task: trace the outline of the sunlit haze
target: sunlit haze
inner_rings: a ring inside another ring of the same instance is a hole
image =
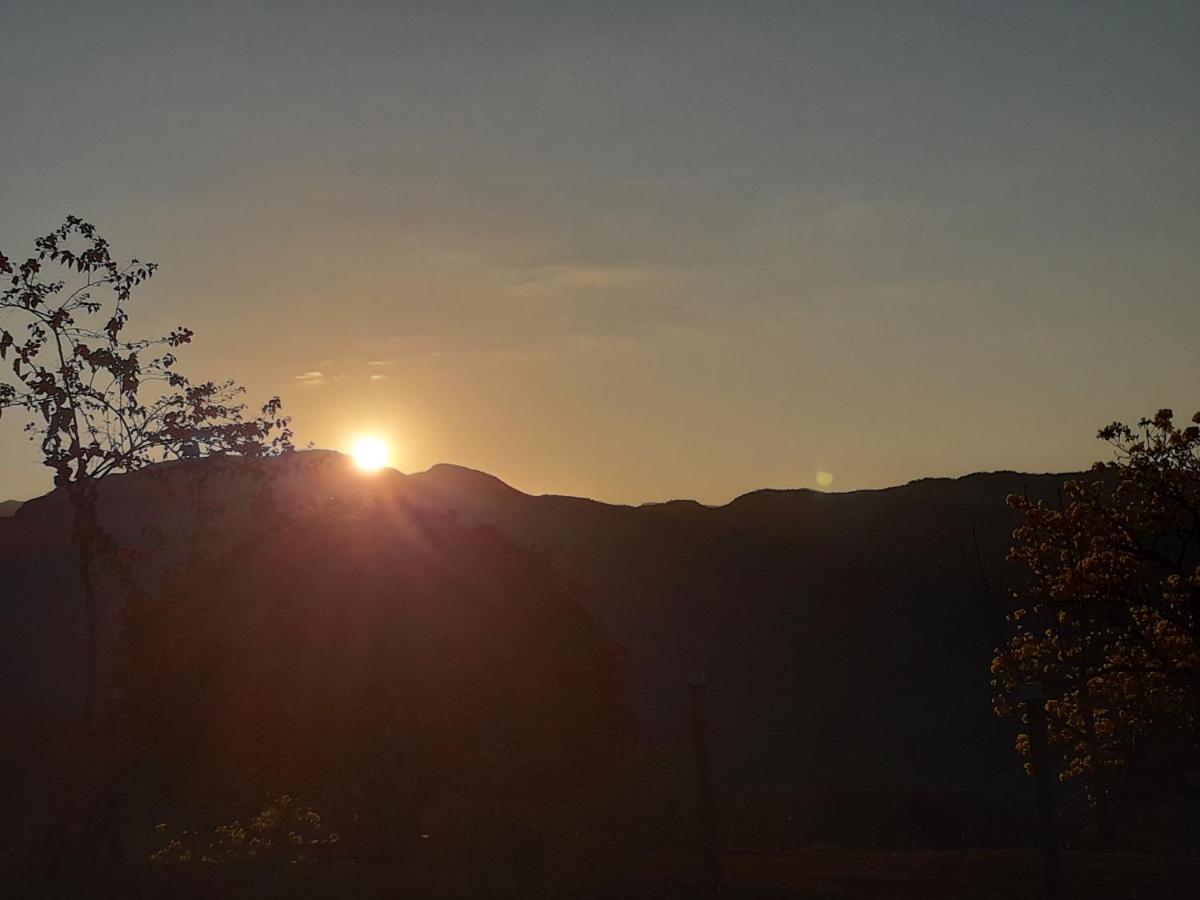
[[[157,260],[162,268],[131,306],[130,334],[147,335],[185,323],[197,334],[180,363],[194,378],[237,378],[255,399],[281,394],[300,443],[348,451],[347,434],[402,435],[404,472],[446,461],[488,471],[521,489],[638,502],[686,496],[717,503],[758,487],[809,487],[839,491],[980,470],[1076,471],[1103,453],[1095,429],[1166,406],[1194,411],[1200,321],[1200,4],[473,4],[151,4],[114,1],[102,4],[8,3],[0,40],[5,130],[0,150],[0,251],[20,258],[69,212],[96,222],[119,256]],[[14,416],[0,421],[0,500],[41,494],[52,481]]]

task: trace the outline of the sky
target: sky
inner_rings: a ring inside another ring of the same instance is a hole
[[[280,393],[304,443],[344,450],[361,434],[384,436],[404,472],[447,461],[489,471],[521,489],[636,503],[685,496],[716,504],[759,487],[865,488],[982,470],[1069,471],[1105,455],[1095,430],[1169,405],[1189,416],[1200,404],[1200,3],[1177,3],[332,3],[0,2],[0,252],[20,259],[70,212],[97,223],[118,255],[158,261],[160,272],[133,300],[130,334],[150,335],[184,323],[197,333],[180,366],[194,377],[237,378],[256,400]],[[0,499],[45,492],[51,480],[13,418],[0,420]]]

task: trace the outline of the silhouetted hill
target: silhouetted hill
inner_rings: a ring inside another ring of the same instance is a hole
[[[0,501],[0,518],[8,517],[13,515],[21,505],[21,501],[11,500]]]
[[[1067,476],[997,472],[952,479],[926,479],[890,489],[836,493],[763,489],[716,508],[685,501],[632,507],[561,496],[529,496],[484,473],[445,464],[411,476],[389,471],[364,476],[336,453],[297,453],[275,488],[280,505],[311,510],[357,498],[450,511],[466,524],[491,525],[517,542],[550,552],[603,627],[629,651],[639,721],[645,734],[683,747],[687,744],[686,683],[703,675],[709,684],[716,764],[726,780],[783,783],[848,783],[1003,797],[1021,778],[1009,724],[991,713],[987,668],[1000,623],[984,585],[999,599],[1015,574],[1004,560],[1013,521],[1003,499],[1012,491],[1050,497]],[[69,513],[63,497],[53,494],[29,502],[0,525],[0,569],[5,573],[0,628],[7,644],[0,667],[11,703],[25,710],[72,709],[80,683],[81,603],[70,556]],[[137,544],[143,521],[170,531],[189,520],[186,502],[163,488],[172,478],[170,471],[115,477],[104,484],[103,519],[122,540]],[[215,492],[234,499],[252,488],[215,479]],[[103,631],[111,637],[117,620],[110,604]]]
[[[607,778],[625,772],[635,736],[627,700],[623,661],[544,555],[519,548],[493,529],[465,526],[452,515],[401,503],[340,504],[276,523],[224,554],[194,556],[171,580],[166,595],[137,598],[128,607],[113,681],[122,714],[108,719],[110,731],[136,743],[142,773],[125,821],[132,836],[147,835],[147,821],[216,821],[285,784],[338,823],[359,862],[375,855],[389,861],[417,850],[422,832],[436,830],[442,847],[457,845],[471,858],[501,850],[513,832],[531,831],[567,853],[590,818],[590,841],[628,832],[632,809],[613,806]],[[481,834],[487,809],[503,811]]]

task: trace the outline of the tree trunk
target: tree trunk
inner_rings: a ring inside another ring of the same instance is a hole
[[[1109,787],[1096,737],[1094,716],[1093,701],[1090,693],[1085,685],[1080,688],[1080,707],[1085,726],[1085,733],[1092,762],[1091,789],[1094,795],[1097,824],[1100,838],[1100,851],[1107,853],[1115,852],[1117,844],[1116,819]]]
[[[83,711],[83,720],[85,727],[89,728],[94,723],[97,688],[98,629],[96,618],[95,588],[92,573],[93,550],[85,539],[77,541],[78,571],[84,595],[86,658]]]
[[[1061,858],[1058,828],[1058,815],[1054,794],[1054,780],[1050,769],[1046,723],[1045,700],[1043,696],[1032,696],[1025,701],[1029,730],[1029,737],[1038,815],[1038,830],[1041,849],[1045,895],[1048,900],[1061,900],[1063,893]]]
[[[98,630],[96,594],[93,567],[99,528],[97,518],[95,487],[88,480],[72,483],[71,494],[74,516],[74,538],[77,554],[77,568],[83,593],[86,649],[83,719],[84,727],[89,729],[94,723],[97,692],[98,660]]]

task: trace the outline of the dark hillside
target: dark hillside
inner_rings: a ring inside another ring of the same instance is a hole
[[[639,724],[646,735],[686,747],[686,682],[701,675],[708,679],[717,764],[725,781],[773,784],[851,784],[1002,799],[1021,779],[1009,729],[991,714],[987,667],[999,621],[987,602],[976,562],[976,538],[986,582],[999,597],[1013,575],[1004,557],[1013,522],[1003,500],[1010,491],[1050,497],[1066,476],[996,473],[919,481],[897,488],[836,494],[802,490],[753,492],[719,508],[684,502],[628,507],[568,497],[526,495],[483,473],[444,464],[414,475],[387,472],[365,477],[337,455],[310,453],[291,461],[276,490],[281,506],[316,511],[359,495],[452,512],[465,524],[490,524],[516,542],[549,551],[604,629],[629,652]],[[79,685],[80,603],[71,564],[66,504],[51,494],[28,503],[0,525],[0,630],[6,640],[0,674],[12,688],[6,703],[24,716],[69,715]],[[191,516],[185,496],[165,493],[161,480],[144,473],[111,479],[104,487],[103,517],[124,542],[139,542],[137,522],[149,521],[171,533]],[[215,480],[213,493],[238,503],[254,487]],[[117,617],[109,610],[107,633],[112,636]]]

